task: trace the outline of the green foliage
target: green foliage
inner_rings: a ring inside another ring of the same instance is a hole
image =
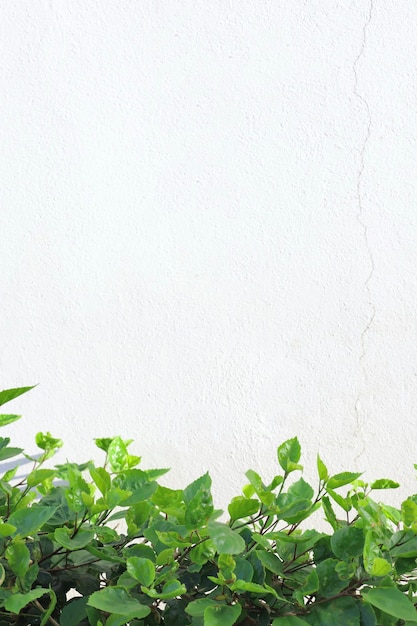
[[[94,440],[104,457],[102,464],[69,462],[51,467],[51,460],[63,442],[49,433],[37,433],[35,443],[42,452],[35,456],[23,455],[34,464],[25,478],[16,478],[18,464],[0,475],[0,625],[121,626],[301,626],[396,626],[417,623],[417,496],[407,497],[399,509],[378,502],[370,496],[377,490],[399,487],[397,482],[384,478],[366,484],[358,472],[331,473],[318,455],[316,483],[309,484],[301,475],[301,446],[296,436],[279,445],[274,478],[268,485],[256,471],[249,469],[246,474],[248,482],[228,506],[229,520],[214,508],[209,473],[198,478],[183,489],[172,490],[158,483],[167,469],[139,470],[140,457],[129,454],[129,441],[116,436]],[[328,525],[328,533],[302,529],[303,523],[320,508]],[[0,437],[0,462],[22,454],[22,450],[11,446],[9,437]],[[28,387],[0,392],[0,406],[32,389]],[[8,426],[18,416],[7,414],[0,416],[0,426]]]

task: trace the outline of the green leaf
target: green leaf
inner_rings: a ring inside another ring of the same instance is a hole
[[[228,506],[228,510],[231,520],[235,520],[244,518],[249,517],[257,513],[259,509],[260,505],[259,501],[255,499],[249,499],[242,496],[238,496],[233,498]]]
[[[400,487],[400,484],[392,480],[388,479],[378,479],[371,483],[370,487],[375,490],[380,489],[395,489]]]
[[[20,419],[22,415],[8,414],[0,414],[0,427],[2,427],[10,424]]]
[[[327,481],[329,477],[328,470],[326,466],[321,459],[319,455],[317,455],[317,466],[319,478],[320,481],[325,482]]]
[[[287,474],[295,470],[302,469],[302,466],[298,464],[301,454],[301,448],[297,437],[295,437],[286,441],[279,446],[277,452],[278,462],[282,468]]]
[[[126,461],[128,454],[127,447],[125,443],[120,436],[112,438],[107,451],[109,461],[111,468],[114,472],[119,472],[124,469],[126,465]]]
[[[35,441],[38,447],[46,451],[46,452],[55,450],[56,449],[62,447],[63,443],[61,439],[52,437],[49,431],[45,433],[40,432],[35,435]]]
[[[18,614],[22,609],[30,603],[44,595],[49,593],[48,589],[42,589],[37,588],[26,593],[15,593],[11,596],[6,599],[4,603],[6,610],[12,613]]]
[[[0,537],[5,537],[12,536],[16,530],[16,528],[14,525],[7,523],[0,523]]]
[[[278,575],[283,575],[283,564],[279,558],[273,553],[262,550],[257,550],[256,554],[258,558],[262,563],[266,569]]]
[[[184,500],[186,504],[185,519],[185,524],[188,529],[192,530],[206,524],[214,510],[211,492],[211,479],[208,473],[207,473],[195,481],[184,490]]]
[[[9,565],[13,572],[20,578],[24,577],[29,568],[30,562],[30,555],[29,550],[26,545],[23,541],[16,541],[8,546],[5,554]]]
[[[230,606],[226,605],[215,605],[207,607],[204,612],[204,626],[233,626],[240,615],[242,608],[239,604]]]
[[[3,461],[18,455],[19,454],[23,452],[23,448],[10,447],[6,447],[1,450],[0,451],[0,461]]]
[[[36,385],[33,386],[25,387],[9,389],[0,391],[0,407],[6,403],[27,392],[34,388]]]
[[[114,438],[97,438],[94,440],[97,447],[107,453],[109,447],[113,439]]]
[[[216,549],[219,553],[232,554],[240,554],[245,548],[245,542],[241,535],[231,529],[228,525],[218,522],[209,522],[208,527],[211,539]]]
[[[55,476],[55,471],[50,469],[39,469],[30,473],[27,478],[27,483],[29,487],[33,487]]]
[[[140,589],[150,597],[154,599],[166,600],[181,596],[181,595],[185,594],[187,590],[184,584],[182,584],[177,580],[172,580],[164,585],[161,592],[155,589],[150,589],[144,586]]]
[[[86,608],[88,597],[81,597],[69,600],[65,605],[62,611],[60,618],[60,626],[79,626],[87,615]]]
[[[344,511],[349,512],[352,508],[352,506],[350,498],[348,497],[345,498],[333,490],[328,487],[327,488],[327,492],[330,496]]]
[[[333,476],[328,480],[327,487],[331,489],[335,489],[346,485],[351,483],[362,475],[362,473],[343,472]]]
[[[28,508],[18,510],[11,514],[8,520],[8,523],[13,525],[17,528],[16,533],[17,534],[23,537],[27,537],[40,530],[47,521],[55,514],[57,507],[53,507],[37,505],[36,504]]]
[[[140,604],[139,601],[129,596],[124,588],[114,586],[105,588],[93,593],[88,600],[88,605],[100,610],[108,613],[122,615],[131,619],[136,618],[141,619],[149,615],[150,611],[149,607]]]
[[[362,529],[351,526],[346,526],[337,530],[331,538],[330,542],[332,550],[337,558],[348,561],[351,558],[361,555],[363,551],[365,540],[364,533]]]
[[[412,499],[408,498],[408,499],[402,502],[401,507],[402,520],[406,526],[410,526],[417,521],[417,505]]]
[[[341,580],[338,575],[336,568],[338,561],[334,559],[327,559],[317,564],[316,570],[319,580],[319,591],[322,596],[329,598],[336,595],[349,585],[349,580]]]
[[[134,556],[127,559],[127,571],[131,577],[138,581],[142,585],[149,587],[153,582],[155,578],[155,568],[154,564],[150,559],[144,558]]]
[[[204,615],[204,610],[208,607],[219,605],[219,603],[214,600],[210,598],[200,598],[196,600],[191,602],[190,602],[184,611],[193,617],[200,617]]]
[[[0,588],[3,583],[5,579],[5,572],[4,568],[2,564],[0,564]]]
[[[362,601],[359,603],[360,617],[360,626],[377,626],[377,621],[375,613],[371,605],[366,603]]]
[[[90,464],[89,471],[91,476],[94,482],[102,494],[105,497],[111,486],[111,478],[109,474],[105,469],[101,467],[97,467],[97,468]]]
[[[386,613],[393,616],[397,619],[407,620],[413,622],[417,622],[417,613],[414,606],[401,591],[393,587],[377,587],[371,589],[367,592],[363,591],[363,597],[365,601]]]
[[[80,529],[74,536],[74,530],[66,527],[61,528],[57,528],[54,533],[54,538],[57,543],[68,550],[78,550],[90,544],[94,537],[94,530],[86,529]]]

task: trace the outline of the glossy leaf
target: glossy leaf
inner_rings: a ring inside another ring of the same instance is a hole
[[[15,388],[0,391],[0,407],[6,403],[27,392],[34,388],[36,385],[32,386]]]
[[[343,472],[333,476],[328,480],[327,484],[327,488],[334,489],[350,484],[362,475],[362,473]]]
[[[80,529],[75,535],[72,529],[65,528],[57,528],[54,533],[54,538],[57,543],[68,550],[78,550],[90,544],[95,534],[93,529]]]
[[[249,499],[242,496],[237,496],[232,499],[228,506],[228,511],[231,519],[234,520],[240,519],[252,516],[258,512],[260,505],[259,501],[255,499]]]
[[[134,556],[127,559],[127,571],[131,577],[138,581],[142,585],[148,587],[152,584],[155,578],[155,568],[154,564],[150,559],[144,558]]]

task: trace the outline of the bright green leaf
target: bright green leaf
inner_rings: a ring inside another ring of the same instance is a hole
[[[153,582],[155,578],[155,568],[154,564],[150,559],[144,558],[134,556],[127,559],[127,572],[136,580],[142,585],[149,587]]]
[[[372,490],[373,489],[375,490],[382,489],[395,489],[400,487],[400,484],[392,480],[388,479],[380,479],[373,481],[370,486]]]
[[[9,565],[11,569],[19,578],[23,578],[29,568],[30,562],[30,555],[29,550],[26,545],[23,541],[16,541],[8,546],[5,555]]]
[[[297,437],[295,437],[286,441],[279,446],[277,452],[278,461],[283,470],[287,473],[291,472],[298,469],[302,469],[302,466],[298,464],[301,454],[301,448]]]
[[[2,427],[10,424],[20,419],[22,415],[8,414],[0,414],[0,427]]]
[[[26,593],[15,593],[11,596],[6,599],[4,603],[6,610],[12,613],[18,614],[22,609],[30,603],[44,595],[49,593],[48,589],[42,589],[37,588]]]
[[[238,496],[233,498],[228,506],[228,511],[231,519],[234,520],[240,519],[252,516],[258,512],[260,505],[259,501],[255,499],[249,499],[242,496]]]
[[[331,489],[335,489],[346,485],[351,483],[362,475],[362,473],[343,472],[335,475],[330,478],[327,483],[327,487]]]
[[[329,477],[328,470],[326,466],[321,459],[319,455],[317,455],[317,466],[319,478],[320,481],[325,482],[327,481]]]
[[[88,605],[105,612],[127,616],[131,619],[136,618],[141,619],[149,615],[150,611],[149,607],[140,604],[139,601],[131,597],[124,588],[114,586],[105,588],[93,593],[88,600]]]

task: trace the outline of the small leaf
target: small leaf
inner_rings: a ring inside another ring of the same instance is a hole
[[[323,482],[326,482],[329,477],[328,471],[326,466],[321,459],[319,455],[317,455],[317,467],[319,476],[319,480]]]
[[[343,472],[333,476],[328,480],[327,487],[331,489],[335,489],[346,485],[351,483],[362,475],[362,473]]]
[[[45,433],[40,432],[35,435],[35,441],[38,447],[46,451],[52,451],[58,448],[62,447],[63,443],[61,439],[52,437],[49,431]]]
[[[368,591],[363,593],[364,600],[384,612],[395,617],[396,619],[400,619],[408,621],[417,622],[417,613],[414,606],[401,591],[393,587],[378,587],[376,588],[372,588]]]
[[[295,437],[286,441],[279,446],[277,452],[278,461],[283,470],[287,473],[291,472],[298,469],[302,469],[302,466],[298,464],[301,454],[301,448],[297,437]]]
[[[6,610],[12,613],[18,614],[22,609],[30,603],[44,595],[49,593],[48,589],[42,589],[37,588],[26,593],[15,593],[11,596],[6,599],[4,603]]]
[[[399,488],[400,484],[396,482],[389,479],[378,479],[371,483],[370,487],[375,490],[378,489],[392,489]]]
[[[127,448],[125,442],[121,439],[122,438],[118,436],[114,437],[109,445],[107,452],[110,465],[113,471],[118,472],[124,469],[126,465],[126,460],[128,453]]]
[[[107,453],[109,447],[113,439],[114,438],[97,438],[94,440],[97,447]]]
[[[29,487],[33,487],[55,476],[55,471],[48,469],[39,469],[30,473],[27,478],[27,483]]]
[[[100,467],[95,468],[92,464],[89,468],[90,474],[94,482],[104,497],[111,488],[111,478],[108,472],[104,468]]]

